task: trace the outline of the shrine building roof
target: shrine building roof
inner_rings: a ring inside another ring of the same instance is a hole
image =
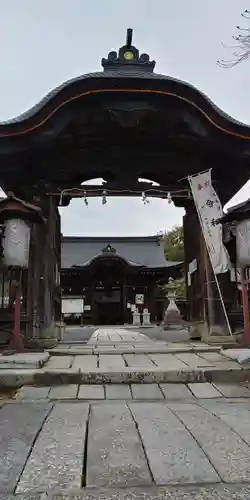
[[[217,223],[237,223],[244,220],[249,219],[250,219],[250,199],[245,200],[245,201],[233,206],[229,208],[228,209],[226,213],[219,219],[218,218]]]
[[[164,268],[181,265],[181,262],[166,261],[164,254],[164,241],[158,236],[134,237],[86,237],[66,236],[62,238],[61,253],[61,265],[62,269],[67,269],[77,267],[88,267],[97,259],[103,257],[117,257],[125,261],[129,265],[133,267]]]

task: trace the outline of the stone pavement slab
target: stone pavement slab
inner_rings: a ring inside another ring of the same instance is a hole
[[[5,369],[12,368],[16,369],[16,368],[20,369],[24,368],[25,369],[35,369],[41,367],[49,360],[50,354],[47,352],[37,353],[31,352],[29,353],[20,353],[9,355],[4,355],[0,354],[0,370]]]
[[[86,355],[77,355],[79,356],[75,356],[72,366],[72,368],[76,370],[80,370],[81,372],[92,371],[96,370],[97,368],[98,357],[95,355],[90,355],[92,356]]]
[[[164,396],[167,400],[170,399],[190,399],[195,398],[193,394],[185,384],[170,384],[172,383],[167,384],[161,383],[163,384],[160,384],[161,391],[162,391]]]
[[[158,385],[156,384],[132,384],[131,387],[132,395],[133,399],[147,399],[149,400],[154,399],[158,400],[163,399],[163,395]]]
[[[155,365],[149,357],[148,355],[144,354],[124,354],[124,356],[123,356],[128,367],[136,367],[134,368],[141,367],[148,369],[146,368],[151,368],[151,369],[155,367]]]
[[[89,405],[85,403],[72,404],[58,403],[53,409],[50,415],[46,421],[26,464],[16,490],[17,493],[24,493],[30,490],[40,492],[52,490],[55,488],[63,488],[67,490],[76,488],[80,489],[82,484],[83,454],[85,440],[86,422],[88,418]]]
[[[46,369],[67,369],[71,367],[73,362],[73,356],[52,356],[46,364]]]
[[[187,368],[187,364],[182,361],[172,354],[149,354],[149,358],[154,362],[156,366],[167,369],[176,369],[180,370],[185,369]]]
[[[128,342],[132,343],[137,342],[135,343],[146,342],[144,341],[150,342],[150,339],[145,335],[139,332],[140,331],[127,330],[123,328],[102,328],[96,330],[88,342],[88,345],[111,344],[115,344],[119,345],[120,342]]]
[[[160,491],[169,492],[167,498],[176,500],[175,492],[184,500],[196,498],[200,500],[218,498],[227,491],[227,498],[244,499],[247,485],[237,490],[242,483],[250,481],[250,403],[247,399],[238,400],[223,398],[219,399],[146,402],[140,401],[115,402],[110,400],[106,402],[93,402],[89,413],[89,405],[78,401],[49,404],[42,402],[34,403],[26,402],[5,404],[0,411],[0,500],[10,498],[17,483],[17,500],[35,498],[41,500],[63,497],[68,500],[83,498],[87,500],[98,494],[102,500],[116,494],[116,488],[122,487],[118,494],[123,495],[129,491],[132,499],[139,491],[153,495],[153,487],[159,498]],[[39,498],[39,494],[48,490],[51,495]],[[156,488],[155,483],[165,486],[163,490]],[[219,480],[230,484],[215,485]],[[41,411],[46,410],[41,419]],[[129,486],[137,488],[127,490]],[[113,490],[106,490],[111,485]],[[88,438],[85,443],[85,434]]]
[[[196,398],[215,398],[222,397],[222,393],[217,390],[214,385],[213,385],[209,383],[189,383],[188,386]]]
[[[53,355],[62,355],[69,354],[73,355],[86,354],[90,355],[94,353],[96,354],[103,353],[112,354],[149,353],[186,353],[191,352],[208,354],[219,353],[221,349],[221,346],[211,346],[201,343],[198,344],[174,342],[157,341],[146,338],[144,341],[137,342],[133,339],[129,340],[127,336],[125,341],[120,337],[120,342],[114,342],[110,340],[104,340],[100,343],[93,342],[90,344],[64,344],[60,343],[57,347],[50,350],[49,352]]]
[[[219,391],[221,392],[224,397],[229,398],[250,398],[250,392],[249,388],[242,384],[225,384],[227,383],[222,384],[218,383],[213,383],[214,387]]]
[[[250,350],[247,348],[235,348],[237,349],[231,348],[233,349],[227,349],[221,350],[221,354],[227,358],[233,360],[237,361],[238,357],[243,355],[247,356],[250,354]]]
[[[26,495],[17,495],[19,496],[13,495],[3,495],[3,497],[0,493],[0,500],[48,500],[48,497],[45,497],[43,494],[39,495],[41,494],[30,495],[29,493]],[[64,500],[65,500],[65,498],[64,496],[60,498],[63,499],[64,497]],[[74,500],[74,498],[72,499]]]
[[[204,358],[203,358],[195,353],[178,353],[177,352],[176,357],[189,366],[194,368],[215,366],[214,365],[215,363],[211,361],[209,361]]]
[[[130,412],[127,406],[122,404],[104,404],[97,406],[92,406],[90,415],[89,432],[89,441],[86,486],[99,486],[120,485],[127,486],[131,485],[135,486],[152,484],[152,480],[148,465],[138,433]]]
[[[34,400],[47,399],[51,388],[46,386],[42,387],[27,386],[23,386],[17,393],[16,395],[16,399],[19,400]]]
[[[68,385],[56,386],[52,387],[49,393],[49,398],[53,400],[54,399],[77,399],[78,389],[79,386],[76,384],[70,384]]]
[[[180,487],[176,486],[170,487],[155,487],[157,486],[142,488],[125,488],[118,489],[114,488],[110,489],[93,489],[89,488],[78,494],[70,496],[61,494],[52,496],[49,500],[249,500],[250,492],[250,487],[247,485],[211,485],[213,486],[205,485],[201,486],[194,486]],[[40,498],[30,499],[24,498],[16,500],[47,500]],[[13,498],[5,500],[14,500]]]
[[[0,493],[13,493],[30,452],[33,442],[43,423],[52,408],[51,404],[47,403],[40,403],[38,404],[29,403],[25,404],[5,404],[0,411]]]
[[[13,495],[6,497],[0,496],[0,500],[216,500],[249,500],[250,492],[250,487],[247,485],[213,485],[193,486],[182,487],[184,486],[160,487],[154,486],[143,488],[123,488],[119,489],[115,488],[108,489],[88,488],[82,490],[77,493],[75,492],[69,495],[64,492],[53,494],[48,498],[43,495],[21,495],[17,497]]]
[[[108,370],[113,368],[122,368],[122,370],[125,366],[125,363],[123,358],[121,354],[115,354],[109,355],[101,354],[99,357],[99,366],[101,369]]]
[[[98,400],[103,399],[105,398],[104,387],[101,385],[81,385],[79,388],[78,399],[93,400]]]
[[[132,399],[132,396],[130,386],[126,384],[113,384],[111,385],[106,385],[105,388],[105,393],[106,399],[112,399],[116,400],[123,399],[127,400]]]
[[[149,464],[151,470],[156,484],[177,484],[210,482],[213,483],[219,482],[220,478],[202,450],[194,440],[179,419],[164,405],[153,405],[149,403],[139,404],[133,403],[130,407],[136,421],[143,441]]]
[[[250,415],[250,404],[237,404],[231,405],[229,410],[227,404],[220,401],[216,404],[207,406],[208,411],[219,418],[235,432],[250,446],[250,427],[249,423]],[[206,407],[206,403],[202,402],[199,402],[200,405]]]
[[[179,383],[143,384],[118,384],[94,385],[84,384],[82,385],[72,384],[48,387],[42,387],[24,386],[18,391],[14,397],[18,401],[34,401],[46,399],[56,400],[71,399],[77,399],[96,400],[101,399],[128,400],[132,399],[132,394],[134,399],[150,400],[154,399],[181,400],[194,399],[196,395],[202,399],[212,398],[218,400],[233,398],[250,398],[250,392],[248,388],[241,384],[211,384],[202,382],[193,386],[193,393],[186,384]]]
[[[196,354],[200,355],[198,356],[208,361],[214,363],[214,362],[216,363],[220,362],[224,362],[228,359],[226,357],[217,352],[201,352]]]
[[[190,404],[189,408],[176,409],[175,413],[202,448],[206,454],[223,481],[229,483],[239,483],[242,481],[250,481],[250,448],[231,428],[207,410],[196,405],[192,409]],[[231,405],[228,405],[228,411],[231,411]]]

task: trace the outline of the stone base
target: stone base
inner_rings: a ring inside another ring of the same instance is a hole
[[[41,328],[39,335],[29,340],[29,346],[36,346],[36,348],[45,349],[43,350],[51,349],[57,346],[58,342],[61,338],[62,326],[62,322],[58,322],[60,323],[52,323],[49,327],[43,328]]]
[[[206,337],[207,337],[207,324],[203,320],[201,321],[194,322],[189,325],[189,334],[190,340],[201,340]]]
[[[213,326],[209,327],[209,337],[230,337],[230,335],[228,331],[220,325],[211,325]]]
[[[33,339],[29,339],[25,344],[25,348],[28,350],[38,351],[42,351],[50,349],[52,349],[58,345],[58,339],[54,338],[48,339],[50,338],[37,337]]]
[[[55,347],[58,345],[58,339],[54,338],[38,338],[40,339],[36,339],[36,340],[41,348],[45,349],[45,350],[54,348]]]
[[[223,349],[229,349],[235,347],[239,347],[239,344],[234,336],[211,336],[206,339],[207,344],[210,345],[221,345]]]
[[[234,335],[233,336],[229,335],[221,325],[213,325],[210,329],[205,321],[201,320],[193,323],[189,325],[189,334],[190,340],[200,340],[210,345],[213,344],[228,345],[232,345],[238,344]]]

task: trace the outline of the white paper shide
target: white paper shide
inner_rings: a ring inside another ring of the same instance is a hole
[[[189,181],[194,201],[196,206],[207,247],[213,269],[215,274],[218,274],[226,272],[230,269],[230,261],[228,253],[223,243],[222,224],[215,224],[215,222],[223,216],[223,212],[221,203],[212,185],[211,174],[211,170],[207,171],[198,175],[189,177]]]
[[[24,220],[18,219],[10,219],[5,222],[5,234],[3,240],[3,247],[4,261],[5,265],[10,266],[19,266],[24,268],[28,268],[29,258],[30,234],[30,227]]]

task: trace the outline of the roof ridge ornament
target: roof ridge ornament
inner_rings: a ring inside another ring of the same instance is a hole
[[[114,248],[109,244],[108,244],[102,249],[102,253],[105,254],[114,254],[116,253],[116,249]]]
[[[139,54],[139,50],[134,46],[132,44],[133,31],[130,27],[127,31],[126,40],[126,44],[120,48],[118,54],[115,50],[108,53],[108,58],[102,58],[101,64],[104,69],[104,71],[118,69],[123,69],[127,68],[132,69],[141,69],[144,71],[153,72],[155,65],[155,61],[150,61],[149,55],[145,53]]]

